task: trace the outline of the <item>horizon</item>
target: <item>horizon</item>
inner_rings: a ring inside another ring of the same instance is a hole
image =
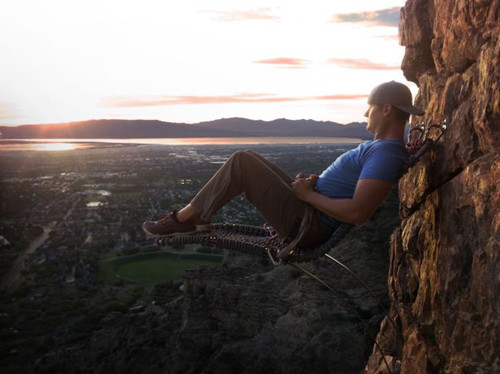
[[[227,0],[219,0],[206,4],[190,0],[175,5],[156,0],[139,1],[97,0],[68,2],[56,0],[41,3],[28,0],[8,0],[0,15],[0,34],[10,38],[0,38],[0,47],[4,52],[0,65],[0,126],[15,126],[80,122],[98,119],[130,120],[134,118],[191,124],[229,118],[271,121],[276,119],[328,121],[344,124],[363,121],[367,97],[372,88],[381,82],[394,80],[406,83],[415,96],[418,87],[405,79],[400,68],[405,49],[397,42],[400,11],[406,0],[360,0],[354,3],[291,3],[284,0],[258,1],[249,5],[239,5]]]
[[[155,122],[153,121],[184,125],[195,125],[203,123],[214,122],[228,120],[237,120],[260,121],[268,123],[282,120],[287,121],[304,121],[325,122],[329,122],[344,126],[356,124],[366,124],[366,121],[355,121],[347,123],[341,123],[330,120],[317,120],[309,118],[292,119],[286,118],[277,118],[269,120],[252,119],[241,117],[229,117],[225,118],[218,118],[211,120],[187,123],[188,122],[182,122],[168,121],[157,119],[145,119],[107,118],[91,119],[65,122],[43,123],[33,123],[9,125],[0,123],[0,127],[11,127],[34,126],[68,125],[104,121],[148,121]]]

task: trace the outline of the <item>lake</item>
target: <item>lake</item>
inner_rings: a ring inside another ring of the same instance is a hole
[[[243,137],[239,138],[145,138],[123,139],[0,139],[0,151],[63,151],[93,148],[116,147],[131,145],[235,145],[276,144],[330,144],[359,143],[363,140],[354,138],[324,137]]]

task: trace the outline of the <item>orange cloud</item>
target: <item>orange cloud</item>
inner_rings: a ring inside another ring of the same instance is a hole
[[[373,62],[367,59],[351,59],[333,58],[328,60],[329,63],[337,65],[343,67],[351,69],[376,70],[399,70],[400,66],[393,65],[389,65],[378,63]]]
[[[326,95],[313,97],[312,99],[319,100],[331,100],[335,101],[344,100],[353,100],[366,99],[368,98],[368,94],[338,94],[334,95]]]
[[[400,7],[393,7],[379,10],[363,12],[338,14],[333,16],[333,22],[363,23],[368,25],[375,26],[380,26],[397,27],[399,23],[400,19]]]
[[[307,60],[297,58],[281,57],[277,57],[279,58],[266,59],[262,60],[254,61],[254,63],[262,64],[266,64],[277,65],[281,67],[292,68],[304,68],[309,61]]]
[[[301,101],[334,100],[355,100],[368,98],[366,94],[339,94],[319,96],[293,97],[279,96],[267,94],[260,94],[242,93],[244,94],[215,96],[199,96],[195,95],[183,96],[170,96],[148,97],[137,98],[135,97],[109,97],[101,100],[101,106],[108,107],[138,107],[161,106],[186,105],[213,104],[254,103],[296,102]]]
[[[215,19],[226,22],[242,21],[251,20],[279,20],[280,17],[273,15],[271,8],[256,8],[258,9],[243,11],[233,11],[229,12],[217,11],[206,11],[216,15]]]

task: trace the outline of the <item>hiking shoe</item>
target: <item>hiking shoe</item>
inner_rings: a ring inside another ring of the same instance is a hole
[[[194,220],[190,220],[183,222],[178,221],[176,216],[177,212],[174,211],[169,213],[164,217],[156,221],[147,220],[142,225],[143,230],[147,235],[152,237],[173,236],[180,236],[189,235],[201,232],[209,231],[210,224],[198,219]]]

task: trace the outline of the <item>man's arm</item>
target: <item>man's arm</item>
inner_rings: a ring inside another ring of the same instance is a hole
[[[301,200],[308,203],[328,216],[336,220],[348,223],[361,224],[369,220],[376,210],[381,204],[390,191],[392,184],[388,182],[375,179],[359,179],[353,197],[349,199],[333,199],[314,191],[314,185],[313,181],[302,178],[297,178],[292,184],[292,189],[297,197]]]

